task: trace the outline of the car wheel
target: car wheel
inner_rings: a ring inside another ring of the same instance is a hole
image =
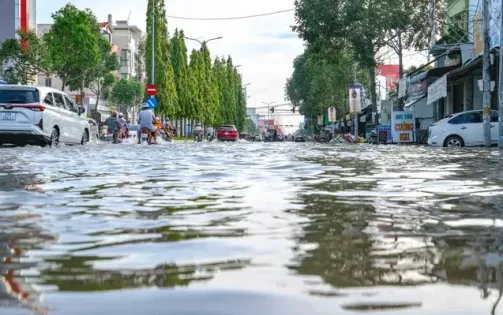
[[[87,130],[85,130],[82,137],[81,141],[81,145],[84,145],[89,142],[89,135]]]
[[[462,138],[458,136],[450,136],[445,140],[444,145],[444,147],[464,147],[464,142]]]
[[[59,132],[57,128],[53,128],[51,135],[49,146],[50,144],[50,147],[57,146],[59,145],[59,136],[60,136]]]

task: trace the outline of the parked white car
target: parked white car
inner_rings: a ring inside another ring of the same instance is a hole
[[[480,146],[484,145],[483,118],[483,112],[480,110],[473,110],[450,115],[428,127],[428,145],[438,147],[453,147],[476,146]],[[491,111],[491,143],[494,145],[498,143],[499,134],[498,123],[498,115],[497,111]]]
[[[53,146],[59,143],[72,144],[84,144],[88,142],[91,129],[87,118],[83,116],[84,108],[78,107],[70,97],[61,91],[52,88],[17,85],[0,85],[0,144],[11,144],[22,145],[31,144],[44,146],[48,145]]]

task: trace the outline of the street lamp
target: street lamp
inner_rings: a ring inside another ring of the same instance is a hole
[[[198,42],[201,46],[201,50],[202,49],[202,45],[211,41],[216,40],[222,39],[223,37],[219,36],[221,37],[210,38],[212,39],[201,41],[197,39],[186,37],[184,37],[185,39],[194,41]]]
[[[234,66],[234,68],[238,68],[242,66],[240,65],[236,65],[238,66]]]
[[[248,83],[246,84],[242,86],[245,87],[251,85],[251,83]]]

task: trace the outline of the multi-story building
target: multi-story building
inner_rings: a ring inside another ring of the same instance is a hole
[[[124,20],[118,20],[115,25],[112,26],[114,33],[112,43],[118,46],[120,53],[121,70],[120,73],[121,78],[129,79],[137,77],[135,56],[138,52],[139,45],[142,38],[142,31],[136,26],[128,24],[128,21]]]
[[[36,30],[36,0],[2,0],[0,3],[0,41],[16,37],[16,31],[21,30],[25,31],[32,30]]]

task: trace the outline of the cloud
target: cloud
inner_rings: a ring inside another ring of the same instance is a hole
[[[298,36],[296,33],[292,32],[281,32],[279,33],[267,33],[263,35],[263,36],[267,38],[282,39],[289,39],[298,38]]]

